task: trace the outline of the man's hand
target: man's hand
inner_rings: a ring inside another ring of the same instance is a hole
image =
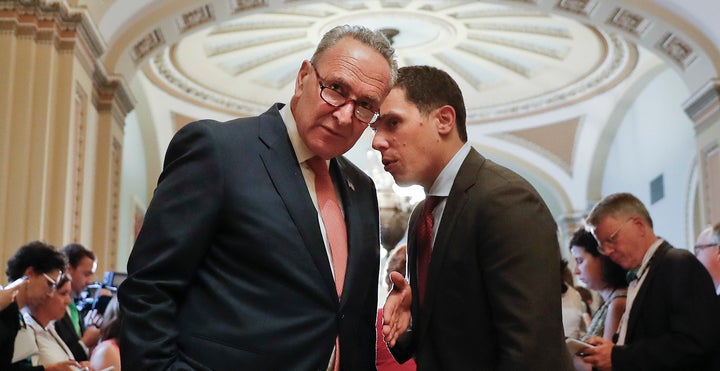
[[[89,350],[90,354],[96,345],[97,346],[100,340],[101,335],[100,334],[100,329],[94,325],[86,328],[81,340]]]
[[[602,337],[594,336],[586,341],[594,346],[583,350],[584,354],[583,361],[592,365],[597,369],[601,371],[608,371],[612,370],[611,356],[614,343],[611,341]]]
[[[382,331],[386,342],[393,348],[399,336],[405,333],[410,324],[411,315],[410,310],[412,299],[412,295],[410,286],[401,273],[395,272],[390,272],[390,279],[393,285],[387,297],[383,310],[383,324]]]

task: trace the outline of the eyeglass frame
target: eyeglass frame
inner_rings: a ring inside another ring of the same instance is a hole
[[[51,292],[55,292],[57,289],[57,285],[60,280],[61,276],[62,278],[63,273],[61,270],[56,279],[51,278],[48,274],[44,273],[42,273],[42,274],[51,285],[50,288],[51,288]]]
[[[613,244],[617,243],[615,240],[620,231],[634,218],[630,217],[624,221],[616,230],[605,238],[605,242],[602,241],[597,237],[595,228],[592,229],[591,233],[595,239],[598,244],[598,250],[602,255],[606,255],[605,247],[604,249],[603,245],[608,243]]]
[[[338,91],[328,86],[326,86],[320,81],[325,79],[320,76],[316,67],[311,63],[309,63],[313,70],[314,70],[317,81],[320,87],[320,97],[324,102],[333,107],[339,108],[351,102],[354,104],[353,117],[369,126],[376,122],[380,115],[380,112],[373,111],[359,103],[356,99],[350,99]],[[328,100],[324,93],[327,88],[332,94],[336,94],[338,97],[343,99],[343,103],[339,104],[335,104]],[[369,121],[364,120],[358,115],[362,115],[363,110],[372,115]]]
[[[720,247],[720,243],[708,243],[706,244],[700,244],[694,245],[694,253],[697,257],[698,252],[709,248]]]

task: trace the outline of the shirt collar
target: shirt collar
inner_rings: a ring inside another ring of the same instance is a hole
[[[643,276],[646,272],[650,264],[649,264],[652,258],[659,247],[665,240],[659,237],[647,250],[639,267],[638,268],[638,275],[637,273],[638,278]]]
[[[303,163],[310,158],[316,156],[307,147],[301,138],[297,129],[297,124],[288,103],[282,107],[279,111],[285,125],[294,151],[299,163]]]
[[[443,169],[433,184],[427,192],[427,195],[446,197],[449,196],[452,186],[461,166],[471,149],[471,145],[466,142],[456,153]]]

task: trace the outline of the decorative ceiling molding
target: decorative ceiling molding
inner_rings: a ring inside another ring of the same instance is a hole
[[[344,23],[351,19],[372,28],[392,27],[397,33],[394,37],[400,63],[435,65],[453,74],[462,88],[467,101],[468,123],[472,125],[542,112],[589,98],[617,84],[636,62],[636,50],[620,38],[570,20],[532,10],[474,2],[463,2],[452,6],[445,4],[440,11],[427,11],[429,3],[419,0],[410,0],[402,10],[384,8],[383,4],[364,2],[362,7],[347,10],[336,2],[303,4],[234,19],[189,35],[180,43],[152,60],[153,67],[164,86],[201,104],[242,115],[257,114],[274,102],[286,99],[300,62],[311,55],[317,38],[336,23]],[[151,50],[163,42],[150,37],[141,50]],[[329,19],[313,16],[321,12],[333,14]]]
[[[673,33],[668,33],[657,46],[657,49],[662,53],[668,57],[678,65],[678,67],[684,70],[692,63],[696,60],[697,56],[693,49],[693,47],[679,36]]]
[[[269,6],[267,0],[230,0],[232,12],[237,13],[249,11],[255,9]]]
[[[164,90],[171,89],[175,92],[174,96],[179,97],[189,97],[200,102],[201,104],[212,107],[231,112],[240,116],[245,116],[256,115],[267,109],[267,105],[253,105],[230,98],[225,95],[216,93],[191,81],[175,70],[170,62],[170,50],[166,49],[163,53],[156,55],[153,59],[149,72],[161,78],[162,84],[157,86]],[[151,76],[151,80],[155,80]]]
[[[267,45],[278,42],[284,41],[304,39],[307,35],[307,31],[290,31],[286,33],[279,33],[261,37],[250,37],[246,39],[237,39],[214,42],[209,42],[205,43],[205,51],[208,56],[215,56],[251,47],[258,46]]]
[[[175,22],[178,27],[179,32],[183,33],[189,30],[210,22],[214,21],[215,17],[213,9],[211,5],[204,5],[183,14],[175,19]]]
[[[556,5],[556,9],[557,9],[580,15],[587,17],[590,15],[595,8],[599,0],[562,0]]]
[[[154,51],[164,44],[165,42],[161,29],[157,28],[147,34],[134,44],[131,53],[131,57],[134,62],[138,63],[143,60],[143,58],[149,55]]]
[[[715,78],[708,81],[704,87],[693,95],[683,104],[683,108],[692,121],[695,123],[695,130],[698,135],[717,122],[713,120],[708,119],[712,117],[720,114],[720,78]]]
[[[614,26],[638,37],[644,34],[652,22],[642,15],[623,8],[617,8],[614,14],[607,22],[610,25]]]
[[[579,129],[581,118],[578,117],[573,119],[547,125],[518,130],[510,131],[500,135],[501,138],[533,150],[557,165],[565,171],[568,175],[572,175],[572,169],[575,150],[575,145],[576,135]]]
[[[516,24],[496,23],[482,22],[484,23],[466,22],[466,27],[471,30],[484,30],[497,31],[516,32],[523,33],[544,35],[556,37],[568,38],[572,37],[569,30],[567,28],[560,26],[554,26],[534,24]]]
[[[491,43],[527,51],[543,55],[560,60],[567,56],[569,49],[567,46],[560,45],[560,46],[552,45],[554,46],[542,45],[511,37],[507,37],[487,35],[468,34],[468,39]]]
[[[615,86],[626,77],[634,67],[637,60],[637,52],[636,48],[617,36],[604,34],[608,41],[608,55],[593,73],[570,85],[552,92],[521,102],[513,102],[500,106],[468,111],[468,122],[484,123],[529,115],[563,107],[589,98]]]

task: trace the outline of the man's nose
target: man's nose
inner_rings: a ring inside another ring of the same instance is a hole
[[[336,108],[335,114],[338,120],[341,125],[345,125],[352,124],[354,118],[355,104],[354,102],[348,102],[342,106]]]
[[[377,131],[375,131],[373,137],[371,145],[373,149],[377,150],[382,152],[383,150],[388,148],[388,143],[384,136],[381,132]]]

